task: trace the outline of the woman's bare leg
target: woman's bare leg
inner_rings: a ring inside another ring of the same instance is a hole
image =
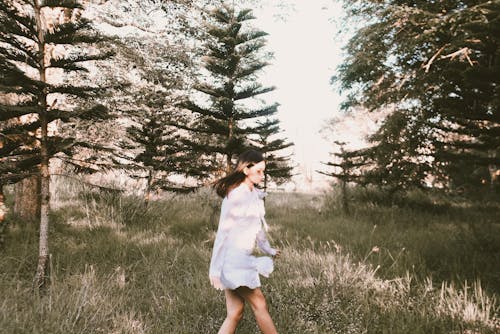
[[[263,334],[277,334],[277,331],[272,320],[268,311],[266,301],[264,296],[260,288],[252,289],[245,287],[240,287],[236,289],[237,293],[246,300],[250,304],[258,325]]]
[[[235,331],[237,326],[243,315],[244,305],[244,299],[237,293],[233,290],[226,289],[225,291],[227,314],[227,316],[220,329],[218,334],[233,334]]]

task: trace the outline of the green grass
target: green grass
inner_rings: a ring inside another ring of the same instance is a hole
[[[480,277],[484,287],[491,293],[500,293],[500,271],[497,266],[500,261],[500,225],[497,218],[500,207],[500,203],[476,204],[461,201],[452,205],[437,204],[428,208],[421,203],[419,207],[411,207],[411,202],[406,206],[386,206],[360,200],[353,202],[350,214],[345,215],[332,197],[310,197],[297,200],[295,199],[271,198],[268,202],[268,215],[284,230],[286,243],[293,239],[294,247],[312,248],[320,251],[323,245],[334,244],[354,255],[357,260],[379,266],[378,273],[383,278],[391,278],[405,275],[407,271],[416,279],[422,281],[431,276],[437,284],[442,281],[460,282],[473,281]],[[441,209],[435,209],[441,205]]]
[[[350,215],[343,214],[338,208],[336,197],[298,194],[270,194],[266,203],[271,240],[284,251],[270,279],[263,279],[263,290],[268,300],[270,311],[280,333],[496,333],[500,328],[496,298],[500,290],[498,273],[498,225],[494,219],[498,209],[485,204],[468,204],[464,201],[429,204],[423,197],[418,204],[386,206],[368,196],[358,200]],[[216,333],[225,316],[224,294],[211,288],[208,281],[208,264],[216,226],[218,200],[209,191],[151,202],[147,208],[134,196],[98,193],[72,185],[59,184],[54,201],[50,231],[51,263],[50,286],[37,295],[30,290],[37,259],[37,228],[31,225],[24,225],[11,215],[0,260],[0,327],[4,333]],[[259,333],[248,307],[237,333]]]

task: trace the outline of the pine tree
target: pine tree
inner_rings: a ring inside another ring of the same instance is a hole
[[[331,154],[334,158],[334,160],[323,164],[327,166],[335,168],[336,171],[327,172],[323,171],[318,171],[319,173],[338,179],[340,182],[341,188],[342,206],[345,213],[349,213],[349,208],[347,188],[348,183],[363,183],[363,173],[362,169],[368,165],[364,157],[366,155],[360,150],[345,150],[346,142],[334,141],[335,144],[340,147],[340,152]]]
[[[0,188],[5,184],[15,183],[15,204],[12,211],[25,222],[35,222],[39,220],[40,210],[40,202],[39,198],[40,188],[40,180],[36,167],[32,163],[29,156],[22,157],[28,152],[29,148],[35,147],[39,144],[31,133],[16,128],[23,123],[16,117],[12,118],[8,111],[9,108],[13,108],[19,103],[19,99],[16,94],[8,93],[9,94],[0,95],[1,99],[0,108],[2,109],[0,113],[0,149]]]
[[[140,78],[140,83],[124,93],[134,100],[128,102],[127,111],[123,114],[133,125],[127,127],[126,132],[127,136],[122,136],[120,145],[122,150],[121,158],[125,158],[118,166],[130,170],[136,170],[130,175],[146,179],[146,203],[152,191],[163,190],[178,192],[187,192],[195,189],[196,182],[187,183],[183,181],[174,182],[170,176],[179,176],[201,178],[201,170],[194,170],[192,161],[196,161],[197,157],[185,147],[182,141],[181,131],[175,126],[180,123],[184,125],[186,117],[174,106],[186,95],[193,72],[193,64],[189,51],[183,42],[172,43],[163,41],[155,36],[148,36],[140,40],[134,40],[135,50],[130,50],[129,45],[120,45],[120,52],[129,57],[134,54],[134,73]],[[147,172],[141,174],[137,171]]]
[[[174,106],[185,98],[197,75],[196,71],[201,53],[197,44],[201,38],[199,26],[202,11],[195,5],[196,1],[179,2],[174,0],[139,2],[131,0],[94,5],[89,11],[93,13],[96,22],[114,27],[113,32],[120,37],[115,43],[116,54],[111,60],[98,63],[99,72],[110,78],[116,74],[131,83],[126,89],[117,92],[103,102],[120,110],[120,124],[114,123],[110,130],[105,123],[97,135],[101,141],[111,139],[118,149],[112,152],[114,167],[126,170],[129,176],[146,181],[146,199],[149,192],[160,189],[172,191],[187,191],[197,184],[196,179],[202,178],[202,168],[192,169],[193,161],[200,162],[200,156],[185,148],[179,136],[187,131],[177,129],[177,125],[187,123],[193,115],[186,113],[181,113]],[[186,175],[190,178],[169,177],[169,175]],[[170,157],[164,156],[166,150],[172,153]],[[156,132],[162,139],[151,135]],[[172,161],[166,165],[161,162]]]
[[[272,91],[275,87],[264,87],[256,81],[256,74],[268,64],[263,60],[260,51],[265,45],[265,32],[249,28],[245,23],[254,18],[250,9],[240,10],[237,14],[232,6],[224,4],[220,8],[214,9],[209,15],[210,20],[206,26],[208,37],[207,47],[208,52],[204,60],[204,67],[210,75],[206,82],[197,84],[194,88],[203,95],[209,97],[210,102],[209,106],[190,100],[183,102],[182,107],[196,114],[196,119],[184,127],[194,133],[193,139],[185,139],[184,143],[194,152],[200,152],[203,169],[211,165],[213,173],[220,173],[231,169],[233,157],[250,146],[249,136],[257,132],[255,120],[261,117],[268,116],[276,113],[278,104],[274,104],[255,109],[251,108],[243,102],[263,94]],[[218,160],[222,157],[223,161]]]
[[[167,124],[172,122],[168,119],[170,115],[153,111],[139,124],[131,126],[127,129],[127,133],[133,144],[125,148],[132,149],[139,152],[133,157],[136,169],[146,170],[146,176],[141,176],[147,179],[145,199],[146,203],[149,202],[151,191],[164,190],[176,192],[188,192],[196,189],[196,184],[186,185],[180,182],[176,182],[169,179],[170,176],[199,177],[199,169],[191,169],[192,162],[197,158],[185,153],[182,153],[188,151],[181,146],[181,137],[176,128]]]
[[[279,151],[283,150],[293,145],[293,143],[288,143],[285,139],[279,138],[274,138],[280,131],[278,119],[274,119],[266,118],[265,121],[258,121],[256,131],[258,136],[256,140],[256,149],[263,153],[266,161],[266,165],[264,181],[264,190],[267,189],[269,182],[273,182],[277,184],[281,184],[289,180],[292,176],[293,167],[290,162],[290,156],[284,156],[279,154]]]
[[[49,162],[56,154],[65,154],[70,156],[80,147],[89,147],[88,143],[57,135],[56,129],[53,125],[55,121],[64,122],[80,119],[91,119],[98,121],[108,117],[107,110],[101,105],[89,105],[85,108],[73,108],[63,101],[80,98],[90,101],[102,92],[104,88],[90,85],[75,85],[69,82],[52,83],[49,77],[51,72],[59,69],[70,75],[86,70],[83,62],[100,60],[111,56],[106,52],[100,52],[91,46],[103,40],[93,30],[90,22],[80,17],[82,6],[78,1],[33,0],[35,1],[4,1],[0,3],[0,24],[3,28],[0,34],[0,67],[1,79],[0,86],[2,94],[15,94],[18,101],[14,104],[5,104],[1,106],[2,120],[16,123],[18,117],[30,118],[21,124],[13,124],[2,128],[2,138],[29,138],[20,141],[9,149],[6,156],[2,156],[2,170],[3,180],[10,181],[33,171],[40,174],[41,182],[40,200],[41,206],[40,225],[39,260],[33,287],[38,288],[44,285],[49,267],[49,251],[48,242],[50,181]],[[54,55],[58,47],[65,50],[64,54]],[[67,20],[68,13],[74,14],[74,19]]]

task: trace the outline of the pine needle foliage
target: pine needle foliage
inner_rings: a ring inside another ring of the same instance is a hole
[[[51,78],[57,69],[68,74],[88,71],[83,63],[108,58],[112,53],[98,51],[95,44],[105,41],[92,28],[91,22],[81,16],[82,4],[78,1],[44,1],[40,0],[26,1],[7,0],[0,2],[0,93],[3,97],[0,109],[4,123],[1,128],[1,173],[0,183],[14,182],[32,174],[40,175],[41,180],[40,201],[41,205],[39,251],[39,260],[34,282],[34,289],[44,285],[49,271],[49,249],[48,245],[50,181],[49,161],[58,153],[71,157],[81,147],[94,148],[91,141],[81,141],[58,135],[55,122],[67,122],[83,119],[91,119],[96,122],[110,117],[104,106],[86,104],[86,107],[72,107],[66,102],[81,98],[90,101],[104,92],[104,88],[91,85],[79,85],[62,80],[57,81]],[[88,167],[87,162],[83,161],[78,164],[84,169]],[[65,52],[55,52],[61,49]]]
[[[146,175],[138,175],[147,179],[145,200],[148,201],[152,191],[163,190],[177,192],[188,192],[196,189],[196,182],[190,185],[180,182],[173,181],[170,177],[175,176],[192,177],[197,178],[204,175],[199,169],[191,168],[192,162],[197,159],[193,154],[189,154],[181,142],[182,137],[177,128],[167,124],[171,122],[169,113],[153,112],[148,113],[145,119],[139,124],[134,125],[127,128],[127,135],[133,144],[128,147],[133,149],[138,152],[132,159],[137,169],[146,170]]]
[[[0,93],[3,98],[0,104],[1,136],[0,155],[2,160],[0,181],[5,184],[16,182],[25,177],[37,173],[37,166],[41,163],[40,148],[41,127],[46,123],[52,130],[46,139],[49,158],[63,152],[69,159],[81,146],[92,147],[91,143],[68,137],[61,137],[54,128],[55,124],[71,122],[78,120],[90,120],[99,121],[111,117],[106,108],[99,104],[89,104],[84,107],[69,107],[65,101],[79,99],[91,100],[101,95],[106,88],[88,85],[79,85],[59,80],[53,80],[55,76],[88,71],[84,64],[108,58],[112,55],[111,51],[99,51],[93,46],[105,40],[92,29],[91,22],[81,17],[82,4],[76,1],[5,1],[0,4],[0,23],[2,27],[0,34]],[[36,15],[45,16],[46,26],[36,24]],[[54,55],[54,49],[63,47],[65,52]],[[60,75],[57,69],[62,70]],[[68,18],[67,13],[72,13]]]
[[[346,142],[337,141],[333,142],[340,148],[340,152],[332,153],[333,160],[323,164],[334,170],[328,171],[317,171],[321,174],[337,179],[340,183],[343,210],[347,213],[349,212],[349,203],[347,190],[349,183],[367,183],[363,179],[367,176],[362,174],[362,169],[367,167],[367,163],[363,156],[359,154],[359,151],[353,150],[345,150]]]
[[[280,132],[279,121],[280,120],[267,117],[264,121],[257,121],[258,126],[256,129],[257,135],[256,144],[256,148],[264,154],[266,165],[264,181],[264,189],[266,189],[271,181],[277,185],[287,182],[292,176],[294,167],[291,163],[291,156],[282,154],[279,152],[294,145],[283,138],[276,138],[276,135]]]
[[[265,45],[265,32],[251,28],[246,22],[255,19],[250,9],[237,10],[225,2],[221,6],[211,11],[208,15],[205,27],[207,35],[207,52],[203,60],[203,66],[208,74],[206,80],[195,85],[194,89],[202,95],[209,101],[206,105],[192,99],[183,102],[181,106],[196,115],[195,120],[185,128],[196,134],[192,139],[185,139],[184,143],[192,150],[200,153],[205,157],[203,166],[211,166],[213,173],[221,173],[230,170],[235,156],[251,146],[249,136],[257,133],[258,127],[254,122],[261,118],[277,113],[278,103],[256,107],[251,107],[245,102],[264,94],[273,91],[275,87],[265,87],[256,81],[256,74],[268,65],[262,53],[262,49]]]

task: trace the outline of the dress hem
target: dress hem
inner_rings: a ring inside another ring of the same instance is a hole
[[[262,287],[260,286],[262,285],[258,285],[251,287],[253,286],[243,285],[239,285],[238,287],[234,288],[224,288],[230,290],[235,290],[241,287],[246,287],[253,290],[254,289]]]

